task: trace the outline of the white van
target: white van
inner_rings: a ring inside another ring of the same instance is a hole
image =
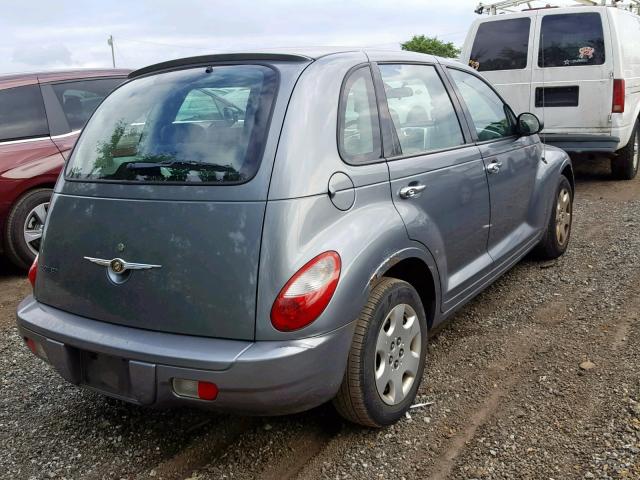
[[[610,6],[577,6],[560,8],[548,6],[544,8],[524,10],[520,12],[485,16],[475,21],[469,32],[462,51],[461,60],[475,68],[493,84],[517,113],[531,111],[540,117],[545,125],[542,140],[570,152],[603,152],[611,154],[612,175],[620,179],[633,179],[638,171],[640,96],[640,16],[627,10]],[[481,7],[478,13],[487,8],[491,13],[499,13],[495,6]],[[515,5],[523,2],[500,2]]]

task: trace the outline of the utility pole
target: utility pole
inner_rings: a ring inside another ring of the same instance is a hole
[[[110,35],[107,41],[108,44],[111,48],[112,60],[112,64],[114,69],[116,68],[115,59],[114,48],[114,44],[113,35]]]

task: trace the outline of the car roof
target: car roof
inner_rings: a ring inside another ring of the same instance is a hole
[[[429,55],[399,50],[385,50],[356,47],[309,47],[307,48],[291,48],[269,49],[247,52],[232,52],[181,58],[151,65],[134,71],[129,74],[129,78],[134,78],[164,70],[174,69],[189,65],[224,62],[247,61],[261,61],[312,62],[326,56],[353,53],[363,53],[369,57],[381,60],[416,61],[424,61],[435,62],[436,57]]]
[[[111,77],[125,77],[132,71],[128,69],[77,69],[73,70],[68,70],[41,72],[11,74],[5,75],[0,75],[0,89],[10,88],[19,86],[60,81],[77,80],[90,78]]]

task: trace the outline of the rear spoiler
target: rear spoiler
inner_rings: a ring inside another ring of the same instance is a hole
[[[228,54],[220,54],[197,56],[173,60],[159,63],[138,69],[130,73],[127,78],[131,79],[161,71],[175,69],[186,66],[207,65],[212,63],[245,61],[265,61],[308,62],[314,60],[310,57],[297,54],[248,53],[230,53]]]

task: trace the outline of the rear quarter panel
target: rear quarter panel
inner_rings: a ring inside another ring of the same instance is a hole
[[[621,114],[612,114],[612,125],[614,129],[618,129],[621,140],[621,145],[625,145],[629,140],[632,128],[640,114],[640,49],[638,43],[640,36],[640,16],[618,9],[608,9],[610,27],[611,31],[612,44],[615,56],[614,77],[625,80],[626,93],[625,112]]]
[[[12,206],[19,197],[29,190],[42,186],[53,186],[64,164],[64,160],[55,144],[48,138],[0,143],[0,232],[4,227],[6,218]]]

